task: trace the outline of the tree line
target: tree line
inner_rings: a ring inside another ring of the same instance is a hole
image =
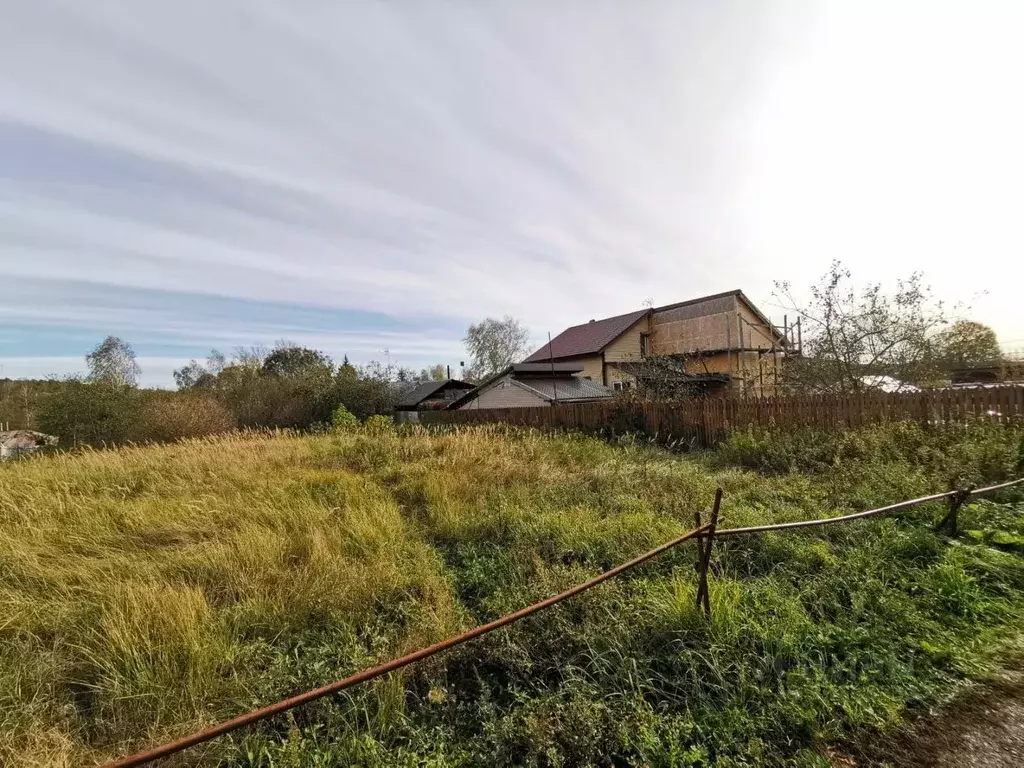
[[[133,347],[121,338],[109,336],[86,355],[88,374],[56,380],[0,382],[0,422],[57,435],[65,446],[161,441],[216,434],[238,428],[278,428],[309,429],[328,424],[339,405],[360,419],[391,412],[399,398],[420,382],[445,377],[445,367],[437,365],[418,371],[374,362],[354,367],[346,357],[338,365],[322,352],[283,341],[269,349],[254,347],[237,349],[230,357],[214,350],[201,362],[195,360],[173,373],[177,391],[139,387],[140,370]]]
[[[131,343],[110,335],[85,356],[87,375],[40,381],[0,381],[0,423],[60,436],[63,445],[94,445],[170,440],[214,434],[237,428],[280,428],[307,429],[328,425],[340,405],[361,421],[375,414],[390,414],[399,400],[417,384],[447,379],[448,367],[440,363],[418,370],[374,361],[354,366],[345,355],[339,364],[321,351],[283,340],[272,347],[239,347],[229,356],[213,349],[203,361],[193,360],[173,373],[177,391],[140,388],[141,369]],[[471,325],[464,340],[470,363],[463,375],[477,382],[527,354],[529,335],[520,322],[507,316]]]

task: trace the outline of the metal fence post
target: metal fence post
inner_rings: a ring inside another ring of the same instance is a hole
[[[723,492],[721,488],[716,489],[713,508],[706,537],[700,544],[699,581],[695,607],[699,608],[703,605],[706,618],[710,620],[710,608],[709,591],[707,575],[718,518]]]
[[[950,536],[956,537],[958,530],[958,513],[961,507],[970,496],[974,486],[969,486],[968,488],[957,490],[955,494],[950,499],[949,510],[939,523],[935,527],[936,532],[948,532]]]

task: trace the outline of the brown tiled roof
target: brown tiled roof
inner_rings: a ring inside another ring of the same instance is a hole
[[[548,360],[543,362],[533,363],[520,363],[512,365],[512,372],[518,375],[525,375],[536,374],[547,376],[554,374],[568,375],[582,373],[584,369],[583,363],[575,362],[560,362],[552,363]]]
[[[568,328],[551,341],[550,346],[546,344],[523,361],[525,363],[538,363],[546,360],[594,354],[598,353],[639,320],[649,313],[649,308]]]
[[[597,354],[640,319],[649,313],[657,313],[673,320],[681,320],[732,311],[734,297],[740,299],[759,317],[767,328],[773,328],[770,322],[741,290],[736,290],[705,296],[652,309],[646,309],[570,327],[535,352],[522,362],[527,363],[536,363],[550,360]]]

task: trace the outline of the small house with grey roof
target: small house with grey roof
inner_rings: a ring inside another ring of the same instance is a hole
[[[481,383],[478,387],[462,396],[449,405],[449,409],[477,409],[531,407],[546,407],[556,404],[581,403],[607,400],[615,394],[611,389],[583,376],[584,367],[580,362],[547,363],[524,363],[511,365]]]

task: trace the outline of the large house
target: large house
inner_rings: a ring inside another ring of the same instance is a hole
[[[584,365],[573,362],[548,362],[542,364],[524,363],[511,365],[486,380],[473,390],[463,395],[447,406],[448,410],[532,407],[548,407],[554,404],[564,404],[600,401],[613,397],[613,391],[599,383],[583,376]]]
[[[527,358],[524,363],[572,363],[582,366],[581,375],[615,390],[628,389],[641,381],[652,387],[683,384],[697,391],[709,393],[728,391],[753,394],[770,394],[774,391],[784,354],[793,348],[789,327],[778,329],[739,289],[727,292],[597,320],[568,328]]]

